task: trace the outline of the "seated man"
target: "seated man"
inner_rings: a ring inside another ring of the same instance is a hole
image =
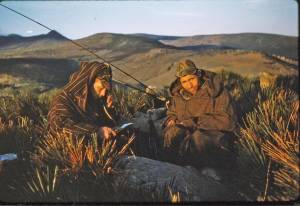
[[[68,83],[64,87],[62,92],[55,97],[51,105],[48,115],[48,130],[50,134],[54,135],[61,132],[70,133],[76,136],[89,138],[92,133],[97,133],[101,140],[105,139],[107,140],[115,136],[116,132],[111,128],[115,126],[117,116],[114,109],[112,95],[108,94],[112,88],[111,81],[112,83],[112,72],[110,67],[107,63],[91,62],[81,62],[79,71],[72,74]]]
[[[171,84],[170,89],[172,97],[168,108],[166,121],[164,123],[163,137],[164,147],[163,145],[166,160],[179,164],[187,164],[192,165],[199,169],[205,167],[216,167],[225,162],[230,156],[233,144],[233,137],[232,133],[235,129],[236,125],[236,118],[229,93],[223,86],[221,82],[217,76],[210,72],[205,72],[196,68],[195,64],[190,60],[184,60],[178,64],[176,75],[177,79]]]

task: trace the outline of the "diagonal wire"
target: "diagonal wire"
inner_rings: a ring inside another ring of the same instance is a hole
[[[143,90],[139,88],[129,84],[120,80],[114,79],[112,80],[115,82],[121,84],[128,87],[144,93],[147,94],[147,95],[157,99],[161,101],[166,101],[165,97],[161,96],[156,96],[156,95]]]
[[[151,94],[143,90],[137,88],[128,84],[125,84],[125,85],[134,89],[136,89],[153,97],[156,98],[161,101],[165,101],[163,97],[159,97],[155,95],[156,93],[152,88],[146,85],[131,75],[110,62],[105,60],[105,59],[100,56],[88,48],[84,46],[83,46],[75,41],[66,37],[57,31],[53,29],[52,29],[45,25],[23,14],[15,10],[0,3],[0,7],[1,6],[33,22],[45,28],[50,31],[54,31],[64,38],[72,43],[77,46],[87,51],[96,57],[109,64],[124,74],[128,76],[140,84],[145,88],[147,88],[153,92],[155,94]]]

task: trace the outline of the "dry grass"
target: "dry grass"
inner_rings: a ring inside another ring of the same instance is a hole
[[[82,170],[85,171],[92,169],[92,173],[96,176],[109,173],[112,171],[112,165],[117,158],[121,155],[125,154],[128,150],[130,146],[134,139],[134,137],[129,138],[128,142],[122,146],[118,145],[116,139],[106,142],[105,140],[102,144],[98,145],[99,140],[97,139],[97,135],[93,134],[90,141],[85,139],[87,137],[76,137],[66,133],[63,133],[55,135],[48,135],[42,139],[37,147],[36,155],[34,157],[35,160],[43,164],[48,164],[52,162],[58,165],[66,172],[70,172],[74,175],[78,175]]]
[[[262,146],[262,150],[269,156],[271,160],[277,163],[281,167],[277,170],[273,171],[274,179],[274,184],[275,184],[282,189],[280,196],[280,198],[274,196],[274,199],[285,200],[293,200],[299,196],[299,130],[299,101],[294,101],[291,106],[290,116],[287,122],[282,119],[278,119],[278,128],[280,128],[278,132],[274,132],[269,135],[273,138],[271,140],[267,140]]]
[[[118,113],[121,114],[122,118],[125,119],[131,119],[136,112],[139,111],[145,112],[149,109],[153,108],[155,105],[153,98],[152,98],[147,95],[135,90],[128,90],[117,85],[116,86],[114,92],[114,97],[116,105],[117,110],[118,108]]]
[[[52,168],[49,166],[47,166],[45,171],[40,168],[36,167],[34,173],[29,177],[26,178],[29,179],[24,187],[24,190],[26,194],[31,194],[38,195],[40,199],[47,198],[49,201],[49,196],[53,196],[54,192],[55,194],[57,190],[58,180],[58,166],[56,166]],[[52,200],[59,200],[59,198],[57,197]],[[58,194],[54,195],[58,196]]]
[[[170,202],[173,203],[177,203],[181,202],[181,200],[180,193],[178,192],[171,192],[173,191],[169,188],[168,187],[170,196]]]
[[[126,153],[129,149],[134,137],[128,138],[128,142],[123,145],[116,144],[116,140],[104,143],[99,145],[95,135],[92,136],[91,141],[87,141],[82,137],[73,137],[68,134],[59,134],[55,136],[44,136],[45,127],[47,123],[46,115],[51,99],[50,95],[40,96],[29,94],[25,94],[19,97],[13,96],[10,98],[1,99],[0,122],[0,143],[1,141],[0,153],[6,153],[13,152],[17,153],[20,160],[25,167],[20,168],[23,172],[17,177],[8,177],[13,178],[7,187],[10,194],[20,194],[14,201],[61,201],[88,200],[94,197],[97,190],[97,185],[104,181],[106,175],[114,172],[112,166],[115,160],[120,156]],[[77,194],[73,182],[80,185],[87,190],[83,195]],[[109,199],[113,195],[105,191],[105,187],[102,186],[103,194]],[[94,189],[90,196],[85,194],[89,189],[87,183]],[[66,188],[72,191],[71,194],[64,194]],[[1,196],[4,201],[7,195],[3,194]],[[99,198],[104,197],[98,194]],[[59,187],[54,186],[59,183]]]
[[[259,169],[257,176],[265,176],[256,186],[256,188],[260,188],[258,192],[258,199],[263,200],[295,200],[299,194],[299,141],[299,106],[298,95],[291,91],[280,88],[271,90],[274,92],[262,91],[271,96],[264,101],[259,102],[258,106],[254,110],[254,111],[247,114],[244,120],[244,125],[241,129],[240,147],[244,154],[247,154],[248,158],[255,160],[251,165]],[[271,169],[269,168],[268,163],[271,164]]]
[[[94,134],[88,141],[82,137],[73,137],[69,134],[59,134],[55,136],[45,136],[44,132],[47,121],[46,116],[51,98],[60,90],[54,90],[41,95],[26,93],[18,97],[12,94],[10,98],[0,99],[0,153],[16,152],[24,161],[25,167],[20,169],[27,175],[14,178],[15,182],[6,186],[16,188],[12,190],[8,188],[9,194],[18,195],[19,201],[101,201],[126,198],[132,201],[137,199],[151,201],[170,201],[177,202],[182,201],[182,197],[175,191],[170,191],[170,187],[156,194],[147,194],[141,195],[142,191],[132,194],[115,194],[123,190],[111,186],[110,174],[117,174],[113,167],[115,159],[128,152],[135,137],[128,137],[127,144],[120,145],[115,141],[99,142]],[[258,79],[249,79],[230,72],[223,72],[226,86],[233,96],[239,110],[241,128],[237,145],[239,150],[239,165],[237,169],[239,173],[236,180],[238,185],[237,190],[242,193],[246,200],[289,200],[297,197],[299,186],[299,139],[299,104],[297,91],[292,91],[286,88],[278,87],[278,85],[284,85],[288,87],[295,83],[285,84],[291,82],[289,78],[279,82],[280,78],[276,80],[275,86],[261,88]],[[119,110],[124,119],[130,119],[135,111],[145,111],[156,106],[152,99],[137,92],[117,88],[115,94]]]

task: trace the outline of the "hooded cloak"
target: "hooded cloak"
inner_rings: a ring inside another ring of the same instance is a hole
[[[54,97],[48,115],[48,131],[53,135],[63,132],[78,136],[89,136],[93,133],[98,131],[99,127],[104,126],[108,126],[110,127],[115,126],[114,123],[104,111],[103,107],[106,101],[97,101],[92,98],[92,93],[91,89],[96,77],[101,76],[111,76],[111,69],[109,65],[105,63],[93,62],[81,62],[79,71],[76,72],[71,75],[68,83],[64,87],[61,93]],[[113,109],[108,109],[111,116],[113,116],[116,120],[117,116],[115,110]]]

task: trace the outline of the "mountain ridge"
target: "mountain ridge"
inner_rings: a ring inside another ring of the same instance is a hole
[[[259,33],[251,32],[243,33],[221,34],[194,35],[192,36],[173,36],[149,34],[145,33],[125,34],[102,32],[103,33],[98,33],[74,40],[79,43],[88,44],[86,45],[95,50],[100,49],[111,49],[109,48],[124,50],[132,53],[144,51],[159,47],[160,48],[179,48],[195,50],[210,46],[217,46],[225,48],[229,48],[238,49],[258,51],[271,55],[279,55],[298,60],[298,37],[277,34]],[[50,43],[62,43],[67,39],[55,31],[52,31],[46,34],[28,37],[24,37],[17,35],[0,36],[0,49],[19,48],[23,46],[27,46],[35,42],[39,41],[43,42],[43,40]]]
[[[138,79],[146,83],[161,87],[167,86],[173,81],[176,68],[175,63],[183,59],[191,59],[200,68],[214,72],[229,71],[245,76],[257,77],[262,72],[266,72],[278,75],[298,75],[297,65],[288,65],[283,61],[279,60],[272,56],[260,51],[238,49],[221,44],[217,45],[215,41],[208,42],[193,46],[178,46],[166,45],[159,41],[160,36],[135,36],[123,34],[105,33],[98,33],[75,41],[88,48],[107,61],[121,68]],[[44,75],[43,69],[50,75],[54,84],[58,84],[55,79],[55,76],[64,76],[59,82],[67,81],[68,71],[74,71],[78,66],[80,61],[100,61],[98,59],[82,49],[79,49],[68,41],[46,41],[43,39],[24,45],[19,46],[0,49],[0,60],[10,59],[13,61],[0,61],[0,72],[5,73],[12,72],[11,68],[16,69],[14,73],[19,72],[19,76],[31,77],[38,81],[43,81],[47,80],[47,76],[42,78],[38,77]],[[120,80],[134,83],[131,79],[114,69],[114,77]],[[62,61],[58,61],[59,59],[72,60],[72,63]],[[17,61],[13,59],[22,59]]]
[[[28,44],[38,41],[44,40],[57,41],[65,41],[66,39],[66,37],[62,36],[62,35],[55,31],[51,31],[46,34],[37,35],[33,36],[25,37],[17,34],[1,35],[0,36],[0,49],[4,47],[5,48],[13,45],[20,46],[21,46],[27,43]]]
[[[298,59],[298,37],[287,36],[275,34],[255,33],[238,33],[236,34],[225,34],[203,35],[196,35],[189,37],[184,37],[173,40],[161,40],[162,43],[173,46],[180,47],[192,46],[209,45],[215,45],[231,47],[238,49],[250,50],[259,51],[265,53],[269,55],[282,55],[294,59]]]

